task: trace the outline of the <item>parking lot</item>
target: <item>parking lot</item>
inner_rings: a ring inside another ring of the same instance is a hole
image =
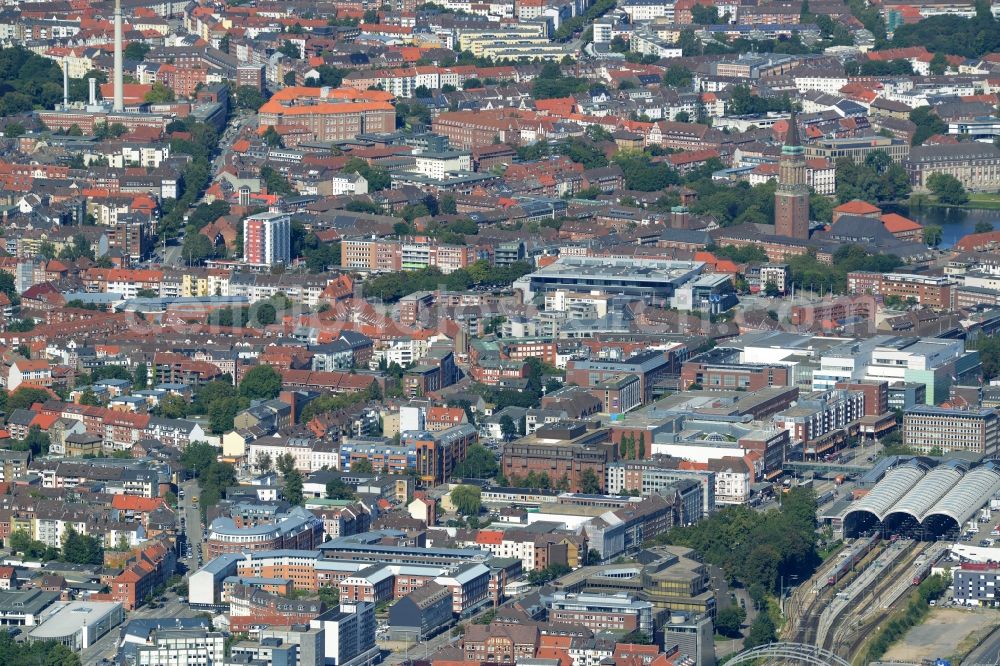
[[[968,522],[964,527],[960,541],[973,545],[985,547],[991,547],[996,543],[1000,543],[1000,534],[997,530],[998,523],[1000,523],[1000,511],[988,511],[986,520],[976,521],[974,530]],[[977,519],[981,517],[981,514],[977,514]]]

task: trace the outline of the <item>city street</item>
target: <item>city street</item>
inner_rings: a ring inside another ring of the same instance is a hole
[[[195,480],[184,481],[180,486],[184,492],[184,498],[178,498],[178,508],[179,514],[184,516],[185,524],[185,549],[181,552],[179,560],[186,568],[188,574],[198,569],[199,565],[198,557],[201,552],[201,543],[203,539],[203,529],[201,521],[200,509],[194,505],[194,498],[198,497],[200,490]],[[192,558],[186,558],[186,546],[189,542],[191,546]]]
[[[450,629],[428,640],[415,644],[408,649],[400,649],[392,652],[386,656],[382,663],[388,666],[398,665],[404,663],[411,657],[414,659],[423,658],[450,644],[455,644],[462,636],[452,636]]]
[[[192,505],[192,500],[199,492],[197,481],[191,480],[181,484],[185,497],[178,500],[178,516],[183,515],[185,519],[185,533],[192,541],[193,556],[189,558],[183,557],[185,553],[181,551],[178,561],[182,566],[186,576],[198,568],[198,555],[203,534],[199,510]],[[177,594],[169,590],[161,596],[165,601],[155,601],[159,608],[145,605],[134,611],[127,613],[125,623],[133,619],[150,618],[156,617],[161,618],[193,617],[198,614],[187,605],[186,600],[182,602]],[[118,651],[120,631],[120,627],[116,627],[81,654],[82,666],[99,666],[104,659],[113,660]]]

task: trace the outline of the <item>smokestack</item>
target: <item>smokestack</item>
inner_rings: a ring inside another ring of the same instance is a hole
[[[96,105],[97,102],[96,97],[96,78],[92,77],[88,78],[89,90],[89,104],[92,106]]]
[[[121,4],[120,0],[115,0],[114,27],[114,91],[113,112],[121,112],[124,110],[123,99],[123,42],[122,27]]]
[[[68,107],[68,88],[69,84],[68,69],[68,62],[64,61],[63,64],[64,101],[63,104],[64,109]]]

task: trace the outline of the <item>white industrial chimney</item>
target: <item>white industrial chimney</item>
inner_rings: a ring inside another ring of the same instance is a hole
[[[89,105],[92,107],[96,105],[97,101],[96,78],[91,77],[88,78],[89,90]]]
[[[63,107],[64,109],[68,108],[68,88],[69,84],[68,69],[68,62],[64,61],[63,64],[63,72],[64,96]]]
[[[124,109],[123,99],[124,95],[123,90],[123,42],[122,25],[121,4],[120,0],[115,0],[114,27],[114,75],[113,88],[114,92],[113,109],[114,112],[122,112]]]

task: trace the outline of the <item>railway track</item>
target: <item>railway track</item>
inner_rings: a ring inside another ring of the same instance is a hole
[[[781,639],[793,642],[812,644],[815,640],[821,614],[823,610],[828,604],[838,586],[846,585],[855,576],[853,571],[844,576],[832,587],[828,582],[829,578],[842,562],[842,558],[834,557],[820,567],[811,579],[799,585],[790,596],[785,606],[784,613],[787,620],[781,632]],[[842,553],[847,553],[862,540],[856,540],[850,543],[846,543]],[[876,557],[879,550],[875,548],[869,556]]]
[[[883,581],[896,581],[892,574],[901,564],[912,561],[913,550],[923,550],[921,545],[909,540],[900,540],[891,543],[876,557],[858,571],[850,584],[840,589],[822,614],[816,638],[816,646],[827,648],[843,616],[848,616],[861,606],[861,602],[882,585]]]
[[[792,638],[792,642],[810,645],[815,644],[822,614],[833,596],[833,588],[827,587],[820,590],[813,598],[800,617],[795,633]]]
[[[856,614],[848,614],[840,618],[826,638],[824,647],[847,659],[852,659],[859,654],[864,644],[885,621],[898,610],[901,604],[905,605],[910,597],[908,593],[912,588],[912,575],[914,562],[923,555],[934,550],[932,545],[924,543],[912,549],[883,576],[879,577],[870,591],[870,596],[864,595],[852,607],[861,611]],[[868,603],[862,603],[867,599]]]

